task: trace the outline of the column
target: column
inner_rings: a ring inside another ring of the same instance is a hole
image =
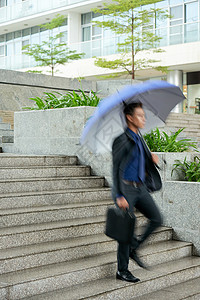
[[[79,13],[70,12],[69,14],[68,12],[68,43],[71,44],[76,43],[80,43],[81,41],[81,14]]]
[[[169,73],[167,75],[167,80],[168,82],[177,86],[182,90],[183,88],[183,72],[180,70],[172,70],[174,71],[169,71]],[[180,113],[184,112],[183,111],[183,107],[182,103],[178,104],[173,110],[173,112]]]

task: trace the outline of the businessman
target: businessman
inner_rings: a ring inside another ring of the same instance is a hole
[[[160,176],[157,170],[158,159],[157,155],[151,153],[145,143],[139,131],[139,130],[145,127],[145,114],[141,103],[139,101],[138,103],[124,104],[124,112],[127,124],[125,132],[114,140],[112,148],[113,168],[113,187],[112,192],[113,198],[117,206],[121,209],[129,211],[133,218],[133,222],[135,223],[134,207],[135,208],[140,211],[149,221],[141,236],[136,238],[134,232],[132,235],[132,239],[129,244],[122,243],[118,243],[117,259],[118,263],[118,269],[116,274],[116,278],[130,282],[138,282],[140,279],[133,276],[133,274],[128,270],[129,258],[133,259],[139,266],[145,268],[145,264],[140,259],[137,254],[137,250],[140,246],[149,236],[153,231],[161,225],[162,219],[160,212],[149,192],[161,189],[162,185]]]

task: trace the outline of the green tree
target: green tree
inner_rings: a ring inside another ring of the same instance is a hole
[[[22,48],[24,54],[31,56],[35,59],[35,61],[39,63],[39,66],[46,66],[51,68],[51,75],[54,76],[55,68],[58,65],[62,65],[72,60],[76,60],[81,58],[85,53],[78,53],[74,50],[70,50],[65,42],[60,42],[60,40],[63,35],[63,33],[56,34],[54,37],[53,33],[53,29],[61,26],[65,20],[65,16],[58,15],[50,21],[50,22],[39,26],[48,30],[49,30],[50,34],[47,40],[48,41],[44,41],[40,44],[27,45]]]
[[[104,9],[94,9],[94,13],[101,13],[104,17],[102,21],[93,21],[97,26],[109,29],[122,39],[117,45],[120,57],[114,60],[109,60],[102,58],[96,58],[95,65],[104,68],[116,70],[120,68],[124,70],[124,72],[130,74],[134,80],[135,76],[135,71],[141,69],[150,67],[163,72],[167,71],[167,67],[157,66],[153,66],[160,61],[150,58],[137,58],[137,55],[140,51],[145,50],[149,53],[162,52],[163,50],[159,49],[158,45],[161,38],[154,33],[153,26],[154,21],[162,20],[170,16],[164,11],[160,9],[155,9],[152,4],[159,2],[161,0],[112,0],[112,3],[104,3]],[[148,5],[145,9],[144,5]]]

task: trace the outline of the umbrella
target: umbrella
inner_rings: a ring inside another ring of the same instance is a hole
[[[134,102],[142,102],[146,117],[146,121],[145,128],[140,132],[143,134],[149,132],[154,128],[164,126],[167,117],[173,108],[179,103],[185,99],[185,97],[180,89],[180,88],[165,81],[146,81],[146,82],[128,86],[114,94],[102,100],[101,100],[94,113],[88,120],[83,130],[80,141],[81,145],[85,145],[94,153],[104,153],[108,151],[111,151],[113,140],[123,132],[127,126],[123,112],[124,106],[124,102],[127,104]]]

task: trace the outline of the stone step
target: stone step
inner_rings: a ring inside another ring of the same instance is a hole
[[[41,295],[42,298],[38,298],[40,294],[58,289],[65,288],[61,293],[62,299],[69,299],[73,300],[84,299],[132,299],[136,296],[143,295],[161,288],[169,287],[172,283],[177,284],[200,276],[200,257],[187,257],[177,260],[176,263],[173,261],[157,265],[153,267],[151,272],[139,269],[135,269],[135,265],[130,268],[131,272],[134,267],[134,275],[142,279],[137,284],[131,284],[120,281],[116,281],[115,277],[116,267],[116,253],[109,253],[87,258],[81,261],[74,261],[37,268],[0,275],[1,288],[0,289],[1,300],[5,299],[9,289],[9,299],[12,300],[25,298],[30,299],[30,297],[36,295],[37,299],[58,299],[59,295],[59,291],[53,292],[53,296],[47,295]]]
[[[0,250],[0,274],[16,271],[43,266],[51,264],[66,262],[68,261],[82,259],[86,257],[98,255],[103,253],[114,252],[116,253],[117,247],[117,243],[113,240],[110,239],[103,234],[93,235],[86,237],[80,237],[63,241],[44,243],[38,245],[34,245],[3,250]],[[141,258],[150,266],[160,263],[177,259],[191,255],[192,247],[190,243],[171,241],[162,241],[155,244],[149,244],[144,246],[140,253]],[[138,268],[136,264],[134,268]]]
[[[104,177],[96,176],[88,176],[90,177],[84,176],[86,177],[64,177],[38,178],[18,179],[0,180],[0,193],[26,192],[43,191],[55,190],[66,189],[76,189],[85,188],[102,187],[105,185],[105,181]]]
[[[165,300],[173,299],[178,300],[199,300],[200,298],[200,277],[197,277],[197,278],[189,280],[185,282],[180,283],[152,293],[138,297],[133,298],[136,300],[156,300],[160,299]]]
[[[0,209],[18,208],[25,207],[29,207],[31,208],[39,206],[60,205],[65,205],[71,203],[78,203],[94,201],[100,201],[103,199],[111,199],[111,192],[110,188],[106,187],[101,188],[79,189],[61,189],[57,191],[47,191],[21,192],[16,193],[0,194]]]
[[[189,133],[193,132],[194,134],[199,133],[200,129],[195,127],[187,127],[179,134],[181,135],[185,135]],[[164,132],[166,129],[170,129],[170,131],[175,132],[179,129],[183,127],[177,125],[176,127],[175,124],[172,128],[172,126],[168,127],[164,127]]]
[[[74,177],[83,176],[88,176],[91,174],[89,166],[81,166],[76,165],[72,166],[41,166],[19,167],[0,167],[0,179],[13,179],[28,178],[57,177],[71,177],[76,176]]]
[[[74,237],[85,236],[93,234],[98,234],[104,232],[105,222],[105,216],[96,216],[94,217],[84,218],[61,221],[46,223],[25,225],[5,228],[0,228],[0,249],[10,248],[15,247],[27,245],[53,241],[57,241],[65,239]]]
[[[16,167],[23,166],[21,167],[30,166],[56,166],[77,165],[78,163],[77,157],[75,156],[52,155],[46,155],[48,156],[40,155],[26,155],[12,154],[2,153],[0,156],[0,167]]]
[[[83,203],[75,203],[64,205],[56,205],[36,207],[19,208],[13,209],[0,210],[0,228],[7,227],[18,226],[32,224],[46,223],[50,222],[63,221],[73,219],[88,217],[93,217],[103,215],[105,215],[108,206],[113,206],[113,201],[103,200],[94,202],[95,201]]]
[[[195,120],[199,120],[200,122],[200,115],[198,114],[192,114],[176,113],[170,113],[170,114],[167,119],[167,120],[176,119],[180,119]]]
[[[200,121],[196,120],[170,120],[166,122],[166,126],[174,126],[174,125],[178,127],[192,127],[197,128],[195,127],[200,127]]]
[[[102,233],[105,229],[105,216],[94,216],[96,217],[81,218],[47,223],[33,224],[17,226],[14,227],[0,228],[0,249],[4,249],[46,242],[57,241],[69,238],[76,237],[84,236]],[[168,229],[157,232],[159,232],[158,238],[164,236],[169,234]]]
[[[1,129],[6,130],[7,130],[11,129],[11,125],[9,123],[5,123],[1,122],[1,119],[0,121],[0,130],[3,130]]]

